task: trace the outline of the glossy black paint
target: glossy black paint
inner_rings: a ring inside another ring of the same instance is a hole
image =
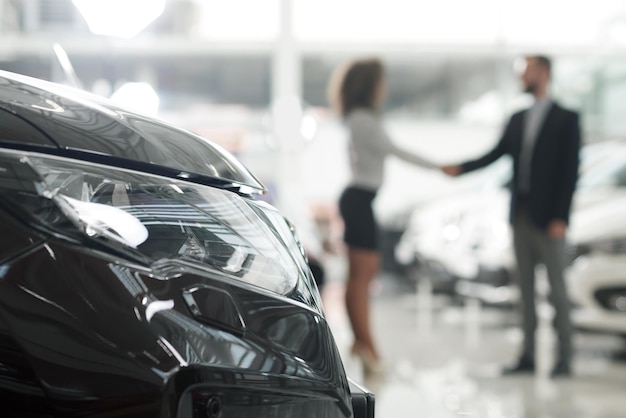
[[[8,372],[0,373],[0,398],[12,393],[36,392],[39,406],[44,400],[55,414],[81,416],[104,411],[125,415],[125,408],[134,407],[128,416],[135,416],[138,410],[148,414],[173,416],[186,392],[218,394],[223,401],[225,417],[232,408],[234,416],[259,416],[256,402],[273,411],[297,411],[297,416],[350,416],[349,395],[339,356],[324,318],[309,308],[225,282],[223,278],[212,278],[190,272],[171,279],[150,277],[144,269],[136,269],[80,246],[48,240],[22,256],[3,265],[0,280],[0,315],[3,339],[2,364],[28,378],[30,385],[23,389],[23,382],[12,383]],[[185,289],[198,287],[220,291],[204,294],[203,305],[212,306],[211,299],[222,304],[226,293],[245,324],[240,332],[232,332],[233,310],[216,310],[204,313],[211,321],[195,321],[183,296]],[[3,237],[20,238],[3,226],[0,230]],[[22,360],[12,364],[6,360],[11,353]],[[161,402],[162,394],[168,393],[174,402]]]
[[[186,176],[225,180],[237,186],[245,186],[246,191],[259,193],[266,189],[245,167],[214,144],[201,137],[154,119],[121,109],[103,98],[75,89],[0,71],[0,141],[9,145],[23,145],[85,153],[84,158],[89,158],[88,154],[103,156],[177,170]]]
[[[312,292],[316,292],[310,270],[290,294],[282,295],[232,278],[227,274],[175,259],[159,264],[119,246],[109,245],[67,228],[49,228],[41,219],[63,221],[63,214],[32,185],[38,180],[26,165],[9,159],[0,164],[3,173],[0,177],[0,395],[2,416],[109,417],[313,417],[330,418],[353,417],[353,393],[358,394],[359,411],[373,411],[373,395],[349,385],[332,333]],[[232,161],[217,148],[177,131],[176,141],[195,144],[181,151],[185,158],[153,162],[151,151],[178,152],[173,142],[161,141],[161,134],[175,128],[126,112],[74,92],[66,95],[61,87],[46,91],[39,82],[28,83],[24,78],[0,73],[0,116],[5,125],[0,128],[0,149],[25,150],[141,171],[181,180],[185,179],[235,192],[243,200],[263,187],[238,166],[227,168]],[[203,145],[213,164],[208,172],[194,171],[192,176],[179,176],[187,159]]]

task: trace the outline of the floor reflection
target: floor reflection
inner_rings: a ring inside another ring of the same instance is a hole
[[[323,292],[326,313],[342,353],[348,374],[376,392],[376,418],[418,417],[441,418],[465,416],[487,418],[614,418],[626,416],[626,404],[624,396],[626,389],[626,345],[623,338],[607,335],[578,333],[575,338],[576,355],[573,366],[574,377],[554,380],[548,376],[552,366],[555,337],[550,326],[551,312],[548,306],[541,306],[537,353],[538,369],[535,374],[501,376],[501,369],[515,360],[521,343],[521,331],[517,326],[517,314],[510,310],[484,307],[474,301],[467,303],[453,303],[446,298],[417,292],[393,276],[381,275],[374,287],[372,298],[374,306],[374,327],[387,367],[387,375],[375,381],[364,381],[360,364],[349,356],[351,335],[343,305],[343,283],[339,280],[329,282]]]

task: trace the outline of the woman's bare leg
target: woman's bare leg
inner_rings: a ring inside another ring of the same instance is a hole
[[[379,359],[379,355],[374,342],[370,327],[370,314],[369,291],[370,284],[375,276],[378,272],[380,264],[380,256],[377,251],[360,249],[348,248],[348,275],[345,298],[347,311],[354,335],[355,340],[353,350],[367,350],[375,359]]]

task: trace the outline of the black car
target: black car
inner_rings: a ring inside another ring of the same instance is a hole
[[[237,160],[207,140],[154,119],[121,109],[104,99],[60,85],[0,71],[0,395],[2,416],[229,417],[373,417],[373,396],[347,378],[303,250],[293,227],[272,207],[256,197],[265,189]]]

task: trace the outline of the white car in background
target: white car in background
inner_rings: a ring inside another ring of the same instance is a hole
[[[420,259],[425,267],[421,273],[428,275],[434,282],[445,280],[454,283],[454,291],[460,296],[477,298],[488,304],[508,305],[517,301],[519,296],[517,287],[512,284],[511,276],[514,269],[514,260],[511,244],[511,233],[508,221],[509,201],[509,192],[503,175],[500,187],[489,187],[483,190],[443,199],[415,213],[406,232],[396,249],[398,260],[409,260],[411,254]],[[586,228],[594,229],[595,225],[574,221],[576,214],[594,206],[611,202],[620,194],[626,195],[626,143],[607,142],[583,147],[582,156],[581,176],[575,197],[570,238],[583,235]]]
[[[580,329],[609,332],[626,335],[626,210],[626,193],[621,192],[619,196],[578,213],[572,221],[571,237],[573,242],[573,262],[566,275],[569,293],[575,308],[573,312],[573,322]]]
[[[468,248],[475,248],[472,240],[481,235],[476,231],[484,228],[491,219],[473,215],[484,212],[485,206],[500,201],[505,205],[507,193],[506,186],[510,178],[511,166],[510,160],[502,159],[483,170],[458,178],[467,181],[464,188],[451,195],[437,199],[414,210],[411,214],[407,226],[393,252],[399,265],[410,266],[418,278],[429,277],[435,291],[445,293],[454,293],[456,283],[460,278],[468,279],[476,276],[477,270],[476,255]]]

